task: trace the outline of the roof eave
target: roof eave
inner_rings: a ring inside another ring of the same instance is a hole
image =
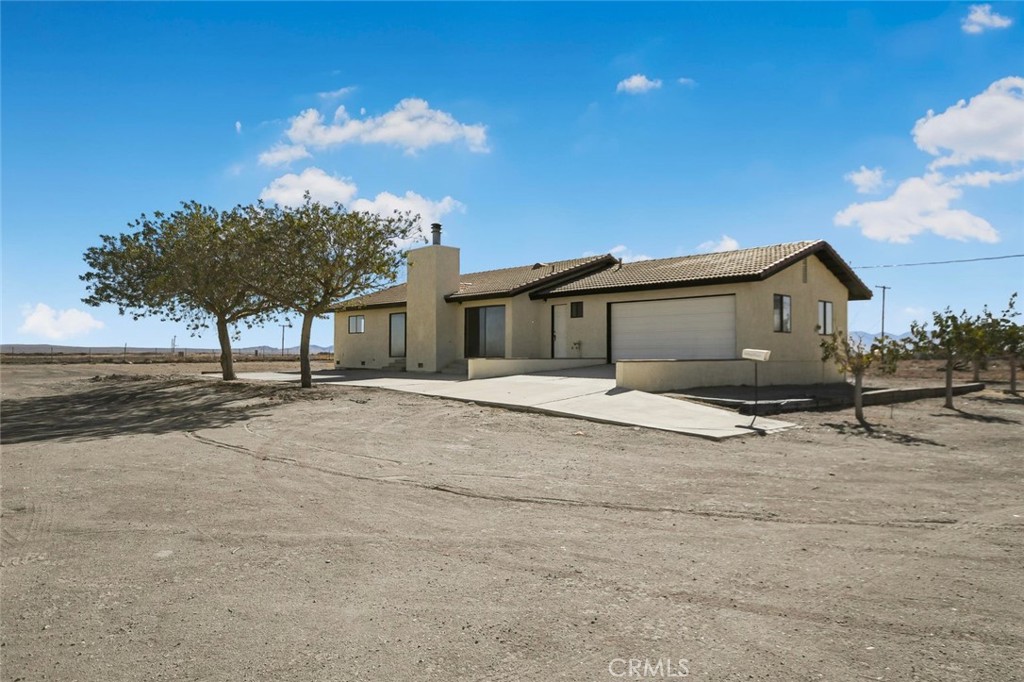
[[[618,262],[616,258],[608,253],[601,257],[568,270],[547,276],[527,283],[506,291],[461,294],[457,292],[444,297],[447,302],[457,302],[479,300],[490,298],[510,298],[530,291],[530,298],[535,299],[534,292],[539,289],[547,287],[559,286],[574,279],[588,275]]]
[[[537,299],[560,298],[594,294],[615,293],[646,290],[657,290],[703,286],[718,284],[725,284],[757,281],[761,278],[756,275],[745,275],[743,276],[731,276],[678,281],[651,283],[642,283],[604,287],[593,287],[563,292],[541,291],[532,293],[530,298]]]
[[[399,301],[397,302],[382,303],[363,305],[347,305],[339,304],[330,308],[330,312],[346,312],[366,310],[385,308],[402,307],[407,307],[407,301]]]

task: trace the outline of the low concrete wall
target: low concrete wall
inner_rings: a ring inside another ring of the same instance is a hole
[[[746,360],[624,360],[616,362],[616,385],[620,388],[657,392],[671,391],[698,387],[754,385],[754,362]],[[776,385],[801,385],[830,383],[844,380],[833,364],[816,361],[769,361],[758,364],[758,383],[763,386]]]
[[[896,389],[885,389],[862,392],[863,405],[880,405],[901,402],[906,402],[926,398],[937,398],[945,396],[945,386],[939,387],[910,388]],[[952,386],[952,395],[957,396],[985,389],[985,383],[971,383],[969,384],[956,384]]]
[[[585,367],[606,364],[606,360],[602,358],[569,358],[547,359],[513,358],[469,358],[468,363],[468,380],[480,379],[548,371]]]

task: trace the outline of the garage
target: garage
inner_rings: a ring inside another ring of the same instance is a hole
[[[732,359],[736,357],[735,295],[610,303],[610,356],[612,362],[627,359]]]

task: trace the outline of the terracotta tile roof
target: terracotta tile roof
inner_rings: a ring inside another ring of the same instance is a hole
[[[545,285],[559,282],[563,278],[585,274],[596,268],[606,267],[616,262],[611,255],[600,255],[494,270],[461,274],[459,291],[446,295],[447,300],[469,300],[482,298],[510,296]],[[407,284],[403,283],[363,296],[344,301],[334,306],[334,310],[400,306],[407,302]]]
[[[512,295],[556,281],[565,276],[590,272],[595,267],[606,267],[616,261],[612,256],[604,255],[594,256],[487,271],[460,275],[460,290],[445,297],[449,300],[464,300],[498,295],[503,296]]]
[[[871,297],[871,291],[827,243],[820,240],[788,243],[724,252],[624,263],[532,293],[532,298],[541,298],[624,290],[694,286],[719,282],[753,281],[764,279],[809,255],[816,254],[850,290],[850,300],[864,300]]]
[[[377,307],[389,307],[405,305],[407,301],[407,287],[404,282],[375,292],[343,301],[334,305],[332,310],[348,310]]]
[[[825,240],[795,242],[740,250],[618,264],[612,255],[596,256],[472,273],[462,274],[459,291],[447,295],[445,299],[454,301],[510,296],[529,291],[532,298],[545,298],[602,292],[696,286],[706,284],[761,280],[813,253],[850,289],[850,300],[868,300],[872,293]],[[407,302],[405,283],[337,304],[335,310],[401,306]]]

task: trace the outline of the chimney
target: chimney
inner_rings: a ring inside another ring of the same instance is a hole
[[[442,225],[439,223],[431,223],[432,245],[441,245],[441,235]]]

